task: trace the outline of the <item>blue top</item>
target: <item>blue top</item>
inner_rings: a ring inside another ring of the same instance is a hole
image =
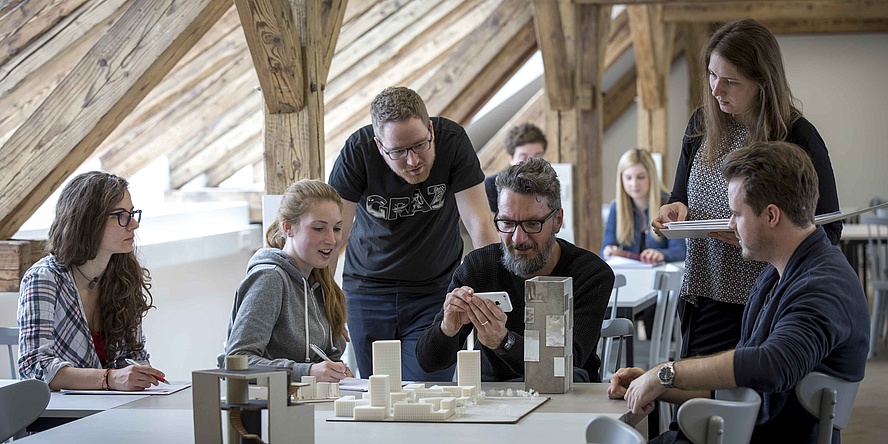
[[[752,388],[762,395],[762,404],[752,442],[766,442],[789,430],[798,438],[797,442],[815,442],[817,420],[803,409],[795,395],[794,386],[809,372],[818,371],[853,382],[863,380],[869,344],[869,312],[865,294],[857,276],[839,249],[831,246],[823,226],[819,227],[798,246],[788,262],[781,279],[774,267],[768,267],[757,279],[745,308],[741,336],[734,355],[734,373],[737,386]],[[833,442],[838,442],[839,430],[834,430]]]
[[[604,258],[604,248],[610,245],[616,245],[628,251],[640,254],[643,249],[652,248],[659,250],[663,253],[665,262],[684,261],[687,253],[686,243],[685,239],[675,239],[661,238],[652,232],[647,225],[642,223],[642,218],[649,223],[650,219],[646,209],[642,215],[632,202],[632,208],[635,231],[632,244],[624,245],[619,244],[616,233],[617,217],[616,200],[611,205],[604,233],[604,237],[600,254]],[[645,237],[642,249],[642,236],[644,232]],[[669,197],[664,194],[664,200]]]

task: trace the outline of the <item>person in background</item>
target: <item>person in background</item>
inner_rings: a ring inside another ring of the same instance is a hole
[[[815,206],[818,201],[818,174],[809,156],[796,145],[784,142],[759,142],[726,155],[720,172],[728,184],[731,229],[736,230],[744,258],[770,264],[755,282],[743,315],[740,339],[730,350],[703,357],[659,364],[646,372],[638,368],[619,369],[615,374],[607,393],[610,398],[625,398],[633,413],[650,412],[656,399],[677,403],[696,397],[711,397],[712,390],[746,387],[758,392],[763,399],[751,440],[755,443],[774,442],[776,437],[792,437],[791,442],[817,442],[818,420],[803,408],[795,394],[795,385],[810,372],[817,371],[852,382],[863,380],[869,346],[869,314],[865,292],[855,272],[841,252],[830,243],[825,228],[814,225]],[[659,443],[690,442],[681,432],[669,431],[652,441]],[[832,442],[840,443],[840,430],[832,429]]]
[[[510,129],[504,142],[504,148],[509,157],[509,165],[515,165],[528,158],[535,157],[544,157],[547,147],[547,140],[541,129],[530,123],[524,123]],[[497,207],[498,193],[495,182],[497,174],[487,177],[484,181],[484,185],[490,209],[495,215],[498,211]]]
[[[819,194],[815,214],[823,214],[840,210],[835,179],[825,143],[815,128],[793,104],[794,100],[786,76],[778,42],[769,30],[753,19],[728,22],[716,31],[701,51],[701,58],[709,73],[704,105],[694,113],[687,127],[669,203],[661,207],[651,224],[655,230],[665,229],[665,223],[673,221],[719,219],[731,217],[728,201],[727,184],[718,169],[724,155],[758,141],[786,141],[799,145],[810,157],[819,178]],[[706,238],[689,240],[679,311],[683,340],[682,357],[709,354],[734,347],[740,336],[740,322],[753,282],[767,265],[763,262],[743,260],[738,239],[733,232],[713,232]],[[838,221],[823,226],[832,245],[840,240],[842,223]]]
[[[635,149],[624,152],[619,161],[616,182],[616,200],[611,204],[605,229],[601,257],[606,260],[613,255],[623,256],[649,263],[671,262],[684,260],[686,255],[686,243],[683,239],[673,240],[657,236],[649,228],[650,220],[649,215],[650,209],[658,210],[664,201],[668,200],[668,194],[662,191],[662,185],[658,178],[657,170],[650,153],[642,149]]]
[[[135,253],[135,230],[139,228],[142,211],[134,209],[126,179],[107,173],[95,171],[77,175],[62,189],[49,232],[47,246],[49,254],[27,270],[21,282],[17,318],[20,331],[19,344],[20,348],[19,373],[22,378],[35,378],[45,381],[51,389],[98,389],[136,391],[155,386],[166,377],[164,373],[150,365],[141,322],[148,309],[153,307],[149,271],[140,265]],[[127,359],[139,363],[130,366]]]
[[[434,318],[447,293],[447,285],[464,252],[459,223],[462,219],[476,249],[498,241],[484,198],[483,175],[478,158],[465,131],[459,124],[441,117],[430,118],[422,98],[414,91],[405,87],[388,87],[375,97],[370,110],[372,124],[359,129],[348,138],[330,173],[329,182],[343,198],[343,236],[348,239],[343,275],[343,285],[348,301],[349,329],[361,378],[372,376],[372,343],[376,340],[401,340],[402,379],[418,381],[452,381],[453,368],[429,374],[420,368],[414,355],[417,339]]]
[[[601,257],[606,260],[615,255],[654,264],[684,260],[686,256],[686,243],[684,239],[670,239],[658,236],[650,228],[650,209],[658,210],[663,203],[668,200],[668,194],[662,191],[663,187],[658,177],[656,166],[649,152],[642,149],[633,149],[625,152],[619,160],[616,181],[616,200],[611,204],[605,228]],[[643,321],[647,338],[652,337],[656,307],[648,307],[637,316]]]
[[[572,277],[574,301],[573,338],[574,380],[580,382],[599,381],[600,360],[595,351],[600,336],[601,326],[615,278],[612,270],[595,254],[556,237],[563,223],[560,186],[555,170],[544,159],[529,158],[498,174],[496,184],[499,191],[499,213],[494,220],[502,242],[470,252],[454,273],[446,299],[432,324],[423,333],[416,347],[416,357],[425,370],[433,371],[453,365],[473,328],[477,331],[475,348],[482,351],[482,381],[506,381],[524,377],[525,280],[538,276]],[[514,309],[506,314],[491,301],[475,297],[475,292],[504,291],[508,293]]]
[[[315,376],[319,382],[336,382],[353,375],[345,363],[328,361],[311,350],[310,344],[318,346],[332,360],[339,361],[345,348],[347,339],[346,325],[347,317],[345,295],[333,279],[334,271],[330,261],[334,250],[342,245],[342,201],[334,188],[320,181],[304,179],[289,186],[284,194],[275,220],[265,233],[269,247],[258,250],[249,261],[246,276],[237,289],[228,330],[227,355],[247,355],[249,365],[256,365],[289,368],[291,381],[300,382],[302,376]]]

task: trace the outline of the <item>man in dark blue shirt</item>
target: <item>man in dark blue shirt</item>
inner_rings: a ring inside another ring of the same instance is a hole
[[[728,183],[729,204],[732,214],[730,225],[740,241],[744,259],[763,261],[772,264],[757,278],[743,315],[741,338],[735,349],[710,356],[660,364],[646,372],[638,368],[620,369],[612,380],[608,396],[625,398],[634,413],[649,412],[656,399],[677,403],[695,397],[708,397],[711,390],[748,386],[760,393],[763,401],[751,442],[770,442],[775,436],[790,437],[790,442],[815,442],[818,420],[803,409],[794,392],[795,385],[811,371],[818,371],[850,381],[862,381],[868,348],[869,318],[865,294],[858,278],[840,251],[831,245],[823,229],[814,224],[814,211],[818,198],[818,179],[810,158],[798,146],[783,142],[760,142],[727,154],[722,165],[722,173]],[[688,442],[681,433],[668,432],[658,442]],[[839,442],[838,430],[834,430],[833,442]]]

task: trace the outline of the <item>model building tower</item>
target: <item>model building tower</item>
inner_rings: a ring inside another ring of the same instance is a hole
[[[474,386],[476,390],[480,390],[481,384],[481,359],[480,350],[463,350],[458,352],[457,361],[458,386],[466,387],[469,386]]]
[[[373,370],[373,375],[389,375],[390,392],[397,392],[401,391],[401,344],[399,340],[383,340],[373,342],[372,348]]]
[[[525,382],[527,390],[534,390],[540,393],[566,393],[570,388],[573,376],[573,308],[572,279],[568,277],[539,276],[525,281]]]

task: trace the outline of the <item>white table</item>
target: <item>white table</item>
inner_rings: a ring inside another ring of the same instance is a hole
[[[129,403],[143,399],[150,396],[142,394],[122,395],[77,395],[63,394],[57,391],[52,391],[50,401],[43,415],[40,416],[43,418],[80,418],[111,409],[123,406]],[[19,380],[4,379],[0,379],[0,387],[17,382]]]
[[[645,268],[627,268],[613,267],[614,274],[623,274],[626,278],[626,285],[620,288],[617,301],[617,317],[626,318],[632,320],[641,312],[656,303],[658,291],[653,288],[653,279],[656,271],[679,272],[684,272],[684,262],[673,262],[659,265],[655,267]],[[626,365],[630,367],[634,365],[634,338],[628,337],[626,343]],[[612,306],[610,304],[607,310],[611,310]]]
[[[606,384],[576,384],[571,392],[561,395],[549,395],[552,399],[524,418],[518,424],[410,423],[329,422],[325,420],[332,416],[332,403],[315,403],[315,444],[341,444],[345,442],[359,442],[366,444],[400,442],[421,442],[425,444],[451,444],[455,442],[480,443],[544,442],[549,441],[582,442],[587,422],[594,417],[602,414],[625,419],[627,412],[626,401],[606,399]],[[92,444],[125,442],[133,444],[166,442],[185,443],[193,442],[193,421],[191,403],[191,388],[168,396],[152,396],[83,418],[20,440],[23,444],[54,443],[58,442]],[[505,385],[505,383],[484,384],[484,387]]]

